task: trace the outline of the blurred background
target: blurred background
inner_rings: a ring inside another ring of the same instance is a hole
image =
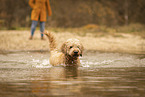
[[[65,27],[63,28],[70,27],[81,27],[85,25],[91,24],[100,25],[104,25],[109,27],[122,26],[132,24],[139,24],[144,25],[145,23],[145,0],[50,0],[50,2],[52,10],[52,16],[47,18],[46,26],[53,27]],[[19,27],[30,27],[31,23],[30,14],[31,16],[31,10],[32,10],[28,4],[28,0],[0,0],[0,29],[15,29]]]

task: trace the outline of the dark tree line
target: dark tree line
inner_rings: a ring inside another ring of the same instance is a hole
[[[48,17],[47,26],[58,27],[79,27],[88,24],[93,24],[110,26],[123,25],[127,25],[131,23],[138,23],[145,24],[145,0],[50,0],[52,10],[53,14],[51,17]],[[9,28],[14,27],[29,27],[31,23],[30,17],[31,9],[27,2],[30,0],[0,0],[0,27],[5,27]]]

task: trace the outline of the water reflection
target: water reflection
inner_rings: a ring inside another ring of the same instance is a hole
[[[51,78],[56,79],[62,79],[66,80],[73,79],[77,79],[79,75],[78,76],[79,72],[77,67],[70,66],[66,66],[68,67],[56,67],[50,68],[50,72]]]
[[[40,72],[38,73],[42,74],[41,77],[43,77],[43,80],[39,80],[35,81],[37,80],[31,82],[32,93],[38,96],[38,97],[44,95],[42,96],[47,95],[47,96],[50,95],[72,95],[78,93],[80,93],[80,89],[81,87],[79,83],[75,83],[78,81],[82,81],[81,80],[79,76],[79,72],[77,67],[53,67],[49,69],[49,74],[44,71],[40,73]]]
[[[25,96],[32,97],[43,97],[62,96],[66,96],[71,97],[69,96],[89,97],[96,96],[96,95],[105,97],[108,96],[117,97],[121,96],[128,97],[144,97],[145,85],[144,87],[145,81],[145,68],[136,67],[132,68],[87,68],[61,67],[53,67],[48,69],[44,68],[38,69],[39,68],[24,69],[26,70],[18,69],[14,69],[12,74],[16,74],[15,75],[7,76],[4,77],[3,73],[7,74],[9,70],[11,73],[10,69],[0,69],[1,73],[0,77],[6,80],[2,81],[2,79],[1,78],[0,85],[0,96],[5,97],[27,97]]]

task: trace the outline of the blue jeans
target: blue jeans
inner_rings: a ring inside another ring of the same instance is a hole
[[[31,28],[31,36],[33,36],[37,25],[38,23],[38,21],[32,21]],[[40,27],[41,37],[43,37],[43,33],[45,28],[45,22],[40,22]]]

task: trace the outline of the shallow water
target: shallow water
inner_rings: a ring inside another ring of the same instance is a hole
[[[24,52],[6,53],[0,54],[0,97],[58,97],[56,96],[63,97],[101,97],[145,97],[145,59],[144,55],[118,54],[120,53],[105,53],[93,52],[89,51],[84,54],[81,60],[82,67],[77,68],[73,67],[54,67],[50,65],[48,59],[50,54],[46,52]]]

